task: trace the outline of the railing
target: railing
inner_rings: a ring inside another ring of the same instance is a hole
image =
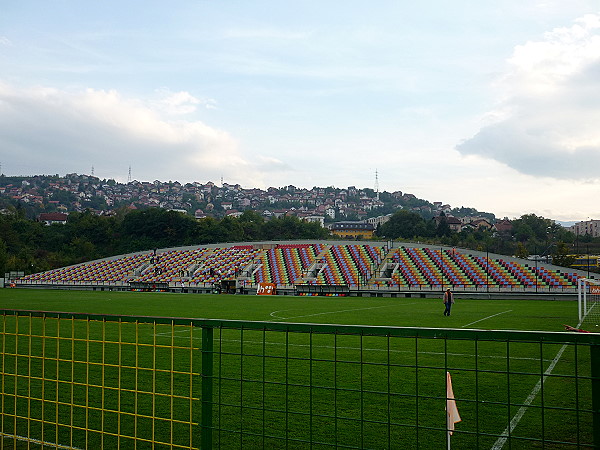
[[[442,292],[445,288],[450,287],[456,292],[477,293],[526,293],[577,294],[577,287],[534,286],[526,286],[472,285],[455,285],[441,284],[437,285],[425,284],[400,285],[388,284],[384,282],[370,283],[366,282],[358,285],[335,285],[311,284],[311,286],[324,286],[334,288],[346,288],[352,295],[358,292],[388,293],[409,292]],[[131,287],[131,283],[127,281],[53,281],[25,280],[16,280],[16,286],[23,287],[56,288],[112,288],[127,289]],[[213,287],[215,283],[207,282],[172,281],[167,283],[170,290],[192,289],[192,290],[200,288],[209,289]],[[246,293],[257,290],[258,283],[244,280],[244,284],[239,286],[244,288]],[[295,292],[297,284],[277,284],[276,290]],[[146,283],[150,286],[154,283]]]
[[[451,373],[456,401],[462,419],[451,438],[454,448],[527,448],[532,447],[589,448],[600,445],[600,335],[589,333],[555,333],[353,326],[118,316],[2,310],[1,417],[1,448],[27,446],[70,448],[234,448],[444,448],[448,439],[445,408],[447,398],[446,373]]]

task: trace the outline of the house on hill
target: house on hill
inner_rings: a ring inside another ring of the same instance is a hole
[[[494,227],[493,226],[489,221],[483,218],[480,219],[476,219],[471,222],[475,228],[475,229],[479,229],[482,228],[486,230],[490,230]]]
[[[41,213],[38,217],[38,222],[42,222],[46,225],[59,224],[66,224],[68,218],[68,214],[64,213],[54,212],[52,213]]]
[[[436,224],[439,225],[444,218],[450,230],[457,232],[460,232],[463,225],[461,221],[457,218],[452,216],[445,216],[441,215],[435,217]]]
[[[450,229],[451,230],[459,233],[462,227],[462,223],[458,218],[450,216],[446,216],[446,221]]]
[[[510,234],[512,231],[512,225],[511,221],[506,218],[504,218],[504,219],[496,221],[495,226],[496,229],[499,233],[504,234]]]

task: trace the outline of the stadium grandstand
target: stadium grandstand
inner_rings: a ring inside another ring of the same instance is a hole
[[[222,292],[249,294],[255,293],[261,284],[271,284],[277,293],[283,295],[318,295],[404,297],[439,292],[448,287],[467,296],[482,297],[489,293],[500,294],[554,295],[558,298],[577,295],[577,280],[586,276],[586,272],[538,262],[469,250],[409,243],[349,243],[345,241],[304,242],[225,243],[221,244],[153,250],[118,256],[10,279],[12,287],[25,287],[94,290],[126,290],[165,291],[197,293]]]

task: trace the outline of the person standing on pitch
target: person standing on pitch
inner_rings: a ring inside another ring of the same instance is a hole
[[[454,299],[453,294],[450,289],[451,288],[447,288],[446,292],[444,294],[444,306],[445,304],[444,316],[450,316],[451,308],[452,304],[454,303]]]

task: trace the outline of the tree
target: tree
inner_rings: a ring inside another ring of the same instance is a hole
[[[540,243],[544,242],[548,239],[549,233],[556,229],[557,224],[550,220],[534,214],[528,214],[520,217],[512,222],[513,228],[513,234],[519,242],[531,241],[535,241],[536,243]]]
[[[99,216],[88,210],[82,213],[73,213],[69,214],[67,225],[68,231],[75,237],[82,237],[97,245],[110,245],[114,231],[114,225],[115,221],[108,217],[103,216]]]
[[[0,239],[0,273],[3,278],[4,274],[7,270],[8,254],[6,245],[2,239]]]
[[[558,242],[555,247],[555,251],[552,255],[552,262],[553,264],[565,267],[569,267],[575,262],[575,257],[569,255],[569,249],[567,245],[563,242]]]
[[[423,236],[426,230],[426,226],[423,218],[419,215],[413,212],[404,210],[400,210],[393,214],[389,221],[383,224],[380,231],[385,238],[392,239],[402,238],[409,239],[419,236]]]
[[[522,242],[517,242],[517,247],[514,255],[520,258],[526,258],[530,255],[526,247]]]
[[[95,259],[97,258],[96,248],[90,241],[83,237],[75,237],[71,242],[69,246],[69,250],[73,258],[77,262],[83,262]]]
[[[244,230],[240,221],[230,216],[226,216],[220,221],[219,226],[220,234],[219,238],[219,242],[238,242],[243,240],[244,236]]]
[[[263,238],[268,240],[281,239],[323,239],[328,236],[328,232],[317,223],[313,223],[305,222],[294,216],[285,216],[281,218],[274,218],[266,222],[263,227]]]
[[[126,246],[129,251],[140,250],[145,248],[168,247],[179,245],[191,244],[193,241],[194,230],[197,225],[194,219],[184,214],[174,211],[169,211],[157,208],[150,208],[142,211],[133,211],[124,216],[121,227],[122,237],[121,242]]]
[[[256,212],[251,210],[247,210],[238,219],[243,230],[244,240],[253,241],[261,239],[263,231],[262,230],[264,223],[264,219],[261,215]]]
[[[84,207],[96,210],[102,210],[107,209],[107,204],[105,198],[100,196],[94,196],[92,197],[83,201]]]
[[[54,190],[51,198],[53,201],[57,201],[66,205],[67,205],[73,202],[77,199],[76,195],[68,191],[60,190]]]
[[[444,213],[441,213],[436,229],[436,236],[441,237],[448,237],[452,234],[452,230],[451,230],[445,215]]]
[[[211,217],[207,217],[198,221],[197,225],[194,231],[195,242],[198,244],[202,244],[215,243],[219,242],[219,223],[215,219]]]

